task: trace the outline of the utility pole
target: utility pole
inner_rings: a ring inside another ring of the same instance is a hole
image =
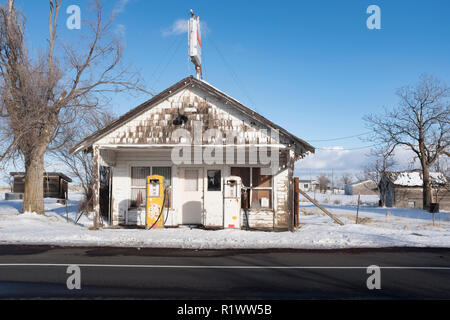
[[[332,169],[331,175],[332,183],[331,187],[332,189],[332,194],[334,194],[334,169]]]
[[[312,172],[310,169],[310,191],[313,191],[312,178]]]

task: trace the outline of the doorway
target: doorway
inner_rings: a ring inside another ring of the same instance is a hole
[[[111,215],[112,193],[112,168],[110,167],[101,166],[99,172],[100,187],[99,198],[100,210],[101,218],[106,222],[110,224],[112,223]]]
[[[180,170],[182,170],[184,178],[182,180],[182,202],[181,206],[182,210],[182,225],[203,225],[203,169],[197,168],[185,168]]]
[[[204,223],[205,227],[214,228],[222,228],[224,223],[223,218],[223,171],[219,168],[205,168],[205,179],[204,186],[205,190],[204,201],[204,212],[205,216]]]

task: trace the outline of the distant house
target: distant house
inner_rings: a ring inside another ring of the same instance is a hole
[[[68,188],[68,184],[72,182],[72,179],[61,173],[53,172],[45,172],[44,175],[43,185],[44,187],[44,198],[48,198],[65,199]],[[21,172],[13,172],[9,174],[13,177],[13,188],[12,193],[23,194],[25,190],[25,173]]]
[[[410,208],[416,208],[423,209],[423,184],[422,173],[419,171],[412,171],[408,172],[388,172],[382,176],[380,183],[381,198],[387,207]],[[431,172],[430,175],[432,186],[432,202],[439,204],[441,210],[450,210],[450,192],[448,186],[448,182],[446,178],[443,174],[435,172]]]
[[[366,195],[377,195],[379,194],[378,187],[377,183],[372,180],[366,180],[356,183],[350,184],[345,186],[345,194],[348,195],[359,195],[357,194]]]
[[[318,181],[309,179],[300,179],[299,182],[299,186],[301,190],[306,192],[310,192],[314,191],[319,188],[319,184]]]

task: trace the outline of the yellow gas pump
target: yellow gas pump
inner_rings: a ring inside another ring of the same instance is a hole
[[[146,209],[146,226],[147,230],[154,228],[164,228],[164,216],[163,212],[165,199],[165,190],[164,177],[155,175],[147,178],[147,186]]]

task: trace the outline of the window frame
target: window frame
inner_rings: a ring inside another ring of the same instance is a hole
[[[163,168],[170,169],[170,188],[171,192],[169,209],[173,209],[173,191],[172,193],[173,187],[173,168],[172,166],[162,165],[155,165],[151,166],[138,164],[132,164],[131,163],[129,173],[130,171],[130,188],[129,190],[130,194],[129,198],[130,198],[128,205],[128,210],[141,210],[145,208],[146,207],[145,203],[146,199],[146,192],[147,184],[143,187],[141,186],[137,186],[133,185],[133,169],[136,168],[148,168],[149,170],[149,175],[152,176],[154,171],[154,168]],[[133,189],[142,189],[144,188],[145,189],[144,196],[144,206],[141,206],[137,207],[131,206],[131,203],[135,201],[132,198]],[[167,209],[167,207],[164,208]]]
[[[273,210],[274,205],[273,202],[274,198],[273,185],[273,175],[270,175],[270,187],[254,187],[253,174],[254,169],[258,169],[261,171],[262,167],[251,167],[250,174],[250,185],[251,183],[250,190],[250,209],[254,209],[252,207],[253,191],[256,190],[256,191],[260,190],[265,191],[263,190],[270,191],[269,207],[265,207],[265,208],[261,207],[256,209],[263,210]],[[262,176],[261,173],[260,171],[260,176]]]
[[[150,176],[152,171],[152,167],[140,165],[135,165],[137,166],[131,166],[130,169],[130,199],[128,207],[129,207],[129,210],[138,210],[145,207],[146,191],[147,186],[146,185],[146,181],[144,186],[139,186],[133,185],[133,169],[138,168],[142,168],[149,169]],[[133,190],[138,190],[140,189],[145,189],[143,196],[143,202],[144,206],[132,206],[132,203],[135,202],[132,198],[133,198]]]
[[[221,169],[206,169],[206,179],[207,177],[206,190],[208,192],[223,192],[223,188],[222,184],[223,178],[223,173]],[[217,173],[219,174],[218,181],[217,181],[214,182],[218,182],[218,185],[216,186],[217,190],[213,189],[210,189],[210,183],[209,178],[210,180],[209,173],[211,172],[215,172],[216,174],[214,177],[214,178],[216,181],[217,176]]]
[[[169,198],[167,199],[165,199],[165,201],[169,201],[169,204],[168,209],[173,209],[173,170],[171,166],[157,165],[155,165],[151,167],[151,175],[157,175],[154,173],[154,169],[156,168],[161,169],[169,169],[170,173],[170,185],[168,186],[169,188]],[[167,209],[166,204],[165,202],[164,204],[164,208]]]
[[[235,167],[231,167],[230,172],[231,170],[232,172],[233,168],[243,169],[247,169],[250,171],[249,178],[250,182],[250,186],[248,186],[249,190],[249,208],[246,209],[253,210],[259,210],[274,211],[274,201],[275,197],[274,190],[274,175],[270,175],[270,183],[271,187],[254,187],[253,174],[254,169],[259,169],[260,171],[263,167],[255,167],[237,166]],[[252,207],[253,191],[257,191],[259,190],[265,190],[270,191],[269,207],[253,208]]]

